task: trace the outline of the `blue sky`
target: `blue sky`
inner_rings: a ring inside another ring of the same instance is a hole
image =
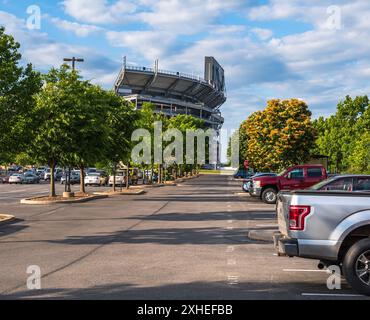
[[[121,65],[122,57],[126,55],[129,63],[148,66],[153,65],[155,59],[159,59],[160,68],[203,76],[204,56],[214,56],[224,67],[226,74],[228,101],[221,109],[225,118],[225,128],[235,128],[254,111],[264,108],[269,98],[300,98],[307,102],[315,117],[329,115],[334,112],[337,102],[347,95],[361,95],[369,93],[370,85],[370,2],[362,0],[310,0],[135,0],[70,0],[58,1],[0,0],[0,22],[20,43],[24,62],[32,62],[40,71],[47,71],[50,67],[61,65],[63,57],[82,56],[86,62],[78,66],[84,77],[107,88],[112,87]],[[31,5],[38,5],[41,11],[41,30],[27,29],[26,21],[29,17],[26,9]]]

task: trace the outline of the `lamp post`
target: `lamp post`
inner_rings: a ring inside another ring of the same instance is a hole
[[[84,59],[72,57],[73,58],[64,58],[63,61],[68,62],[72,62],[72,70],[75,70],[75,66],[76,62],[84,62]]]
[[[68,171],[68,175],[66,175],[65,188],[65,192],[71,193],[71,185],[70,181],[71,177],[71,169],[69,166]],[[75,71],[76,62],[84,62],[84,59],[80,58],[73,57],[71,58],[64,58],[63,61],[66,62],[72,62],[72,70]],[[80,179],[84,179],[84,177],[80,177]]]

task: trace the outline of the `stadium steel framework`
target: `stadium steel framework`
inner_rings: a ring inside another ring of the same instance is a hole
[[[134,104],[139,110],[144,102],[152,102],[156,107],[156,112],[161,112],[169,116],[175,116],[181,114],[191,115],[198,118],[203,119],[207,127],[220,131],[224,121],[219,108],[226,102],[226,94],[224,72],[222,68],[213,57],[205,57],[205,79],[182,73],[160,70],[156,60],[154,68],[130,66],[124,62],[115,83],[115,92]]]

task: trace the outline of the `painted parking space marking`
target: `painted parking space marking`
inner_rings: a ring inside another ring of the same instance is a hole
[[[284,272],[322,272],[327,273],[327,271],[325,270],[307,269],[283,269]]]
[[[270,227],[268,228],[278,227],[278,225],[276,224],[259,224],[255,226],[258,227]]]
[[[227,280],[229,285],[237,285],[239,282],[239,276],[237,275],[228,275]]]
[[[236,259],[233,259],[231,258],[227,260],[227,265],[230,266],[235,266],[237,264]]]
[[[331,297],[329,296],[336,297],[365,297],[364,295],[354,294],[346,294],[324,293],[301,293],[302,296],[326,296]]]
[[[227,254],[228,253],[234,252],[235,249],[234,246],[228,246],[226,250]]]

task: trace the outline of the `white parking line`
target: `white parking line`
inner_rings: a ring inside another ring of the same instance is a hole
[[[228,223],[231,224],[233,223],[233,220],[228,220]]]
[[[256,225],[256,227],[278,227],[278,225],[276,224],[260,224]]]
[[[328,272],[326,270],[314,269],[283,269],[284,272],[326,272],[324,273]]]
[[[228,284],[231,285],[235,285],[239,283],[239,276],[235,275],[229,275],[227,278]]]
[[[342,297],[365,297],[364,295],[352,294],[334,294],[328,293],[303,293],[300,295],[305,296],[325,296]]]
[[[230,253],[234,251],[235,250],[234,246],[228,246],[226,252]]]
[[[228,259],[227,261],[227,265],[232,266],[232,265],[236,265],[236,259]]]

